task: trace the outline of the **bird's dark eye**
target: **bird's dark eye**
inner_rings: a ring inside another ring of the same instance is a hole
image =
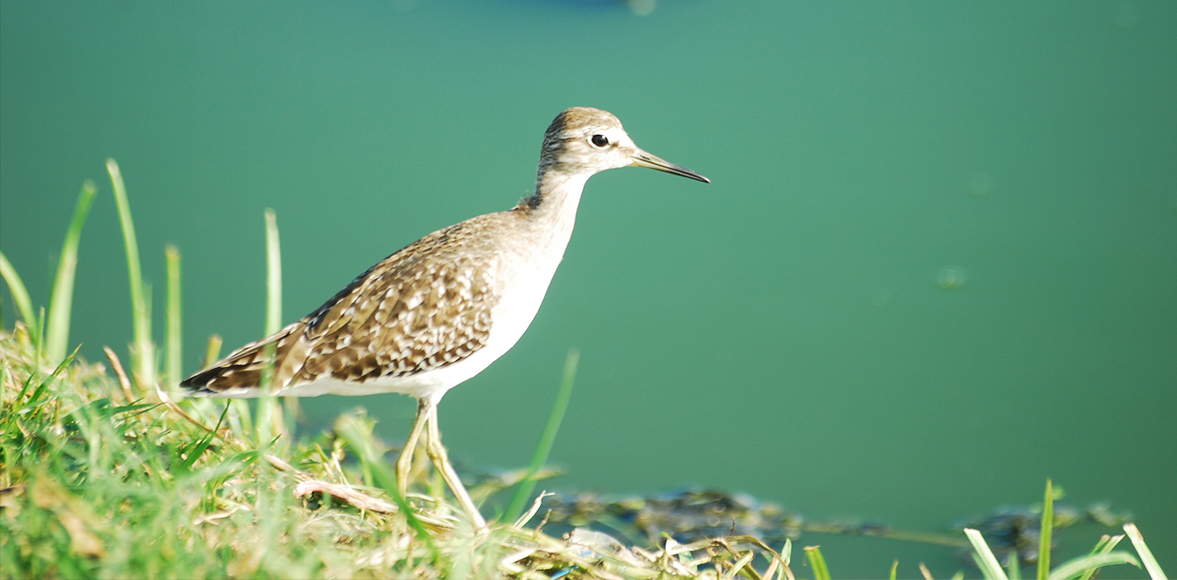
[[[591,139],[592,144],[597,147],[604,147],[609,144],[609,139],[603,135],[599,134],[594,134]]]

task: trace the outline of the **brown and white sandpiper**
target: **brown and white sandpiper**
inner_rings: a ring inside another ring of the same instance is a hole
[[[589,177],[604,170],[628,166],[646,167],[709,183],[706,177],[647,153],[635,145],[615,116],[603,110],[575,107],[558,114],[545,133],[540,154],[535,192],[509,210],[475,217],[427,235],[372,266],[315,311],[273,335],[244,346],[180,383],[193,396],[226,397],[353,395],[402,392],[419,400],[416,419],[395,466],[401,496],[406,493],[413,452],[423,434],[430,459],[476,527],[485,527],[485,521],[450,464],[438,428],[437,405],[447,391],[482,371],[516,343],[536,315],[569,241],[582,191]],[[262,374],[272,364],[273,374],[270,389],[261,389]]]

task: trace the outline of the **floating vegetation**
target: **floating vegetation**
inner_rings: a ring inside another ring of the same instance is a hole
[[[958,266],[949,266],[941,269],[937,275],[937,284],[940,288],[948,290],[958,289],[964,286],[968,275],[966,270]]]
[[[762,502],[746,494],[732,494],[715,490],[686,489],[648,497],[611,497],[592,493],[556,494],[544,501],[545,524],[550,527],[600,530],[636,543],[655,542],[668,537],[684,545],[710,538],[736,535],[757,537],[772,545],[801,538],[803,532],[874,537],[964,548],[970,545],[958,531],[967,528],[977,529],[1002,564],[1007,566],[1014,553],[1022,563],[1037,563],[1043,515],[1042,507],[999,508],[989,515],[954,526],[955,533],[901,530],[879,522],[816,521],[786,510],[777,504]],[[1063,505],[1055,505],[1052,520],[1054,533],[1081,523],[1090,523],[1115,529],[1129,521],[1129,515],[1114,513],[1106,504],[1098,503],[1084,509]],[[963,560],[972,564],[971,552],[961,551]]]
[[[730,494],[713,490],[686,489],[654,497],[633,497],[615,498],[589,493],[570,495],[557,494],[545,501],[548,523],[579,527],[594,526],[637,541],[649,542],[664,537],[670,537],[681,543],[691,543],[707,538],[735,535],[759,537],[772,544],[799,537],[802,528],[800,519],[774,504],[760,502],[745,494]]]

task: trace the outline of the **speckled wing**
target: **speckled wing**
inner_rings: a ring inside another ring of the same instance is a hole
[[[464,222],[428,235],[370,268],[314,312],[273,335],[240,348],[222,360],[180,383],[197,396],[254,396],[264,394],[257,388],[269,358],[266,348],[273,344],[274,391],[328,378],[360,384],[382,378],[400,378],[447,366],[466,358],[486,345],[492,324],[491,314],[497,300],[493,251],[480,251]]]

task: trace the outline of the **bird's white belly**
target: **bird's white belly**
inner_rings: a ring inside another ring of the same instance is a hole
[[[401,393],[420,399],[429,397],[438,400],[450,389],[478,374],[513,347],[525,332],[536,315],[562,255],[562,251],[560,256],[525,265],[518,261],[504,267],[500,275],[504,277],[500,301],[492,310],[492,325],[486,345],[466,358],[447,366],[408,376],[378,378],[361,383],[347,382],[329,377],[323,377],[313,381],[292,386],[274,394],[278,396],[316,396],[327,394],[355,396],[384,393]]]

